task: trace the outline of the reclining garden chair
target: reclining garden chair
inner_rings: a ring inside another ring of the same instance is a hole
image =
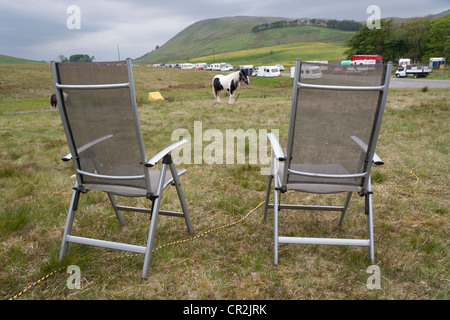
[[[264,221],[266,220],[268,207],[274,210],[274,265],[278,264],[278,243],[368,246],[370,259],[374,262],[374,249],[371,174],[371,163],[383,164],[382,160],[376,155],[375,150],[389,87],[392,64],[382,65],[343,66],[339,65],[306,63],[296,60],[292,101],[286,150],[285,154],[276,137],[268,133],[272,148],[272,160],[266,194]],[[367,239],[310,238],[304,237],[280,236],[278,232],[280,210],[285,209],[334,211],[340,212],[339,225],[341,225],[351,197],[354,191],[365,198],[365,211],[368,223]],[[281,204],[279,192],[284,193],[289,190],[319,194],[346,193],[342,206],[325,206]],[[274,204],[269,204],[272,181],[274,185]]]
[[[89,63],[60,63],[52,62],[51,66],[61,119],[69,146],[70,154],[62,159],[66,161],[72,160],[75,169],[76,181],[69,209],[60,252],[60,260],[65,256],[70,242],[116,249],[145,254],[142,277],[146,278],[148,274],[158,216],[160,214],[184,218],[189,232],[193,232],[188,210],[179,178],[187,170],[177,171],[169,152],[186,142],[182,140],[164,149],[149,160],[146,156],[143,139],[139,123],[133,79],[131,58],[125,61]],[[148,238],[146,246],[142,246],[81,237],[72,234],[72,227],[80,196],[90,190],[106,192],[120,224],[124,225],[123,211],[132,211],[149,213],[151,218]],[[159,210],[163,190],[170,184],[175,185],[183,213]],[[133,197],[146,197],[151,203],[151,209],[119,205],[116,196]],[[160,169],[149,169],[161,161]]]

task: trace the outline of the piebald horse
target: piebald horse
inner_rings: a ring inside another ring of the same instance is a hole
[[[244,83],[248,85],[250,81],[247,72],[242,70],[225,75],[217,75],[213,78],[212,83],[213,92],[216,102],[221,102],[219,94],[223,89],[227,90],[230,94],[229,100],[229,104],[235,104],[236,101],[234,96],[237,88],[239,87],[240,83]]]
[[[56,94],[51,94],[49,98],[50,109],[51,108],[56,108],[57,106],[57,99]],[[68,96],[64,91],[63,93],[63,97],[64,101],[66,101]]]

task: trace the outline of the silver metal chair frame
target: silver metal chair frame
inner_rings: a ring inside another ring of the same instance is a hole
[[[374,262],[373,212],[372,207],[371,170],[371,163],[384,164],[375,152],[388,92],[392,63],[387,63],[383,86],[336,86],[300,83],[301,60],[297,59],[295,67],[295,71],[292,102],[287,144],[285,155],[276,137],[269,133],[268,138],[272,147],[272,154],[271,171],[269,175],[266,193],[264,216],[266,222],[268,209],[272,208],[274,212],[274,264],[278,265],[278,243],[305,244],[343,245],[368,247],[370,261]],[[299,88],[334,90],[369,91],[381,91],[381,98],[378,102],[376,120],[372,129],[369,147],[357,137],[350,137],[367,153],[363,173],[352,174],[332,175],[298,171],[294,170],[290,167],[290,156],[293,146],[293,140]],[[288,190],[287,184],[288,174],[320,178],[342,179],[355,178],[364,178],[359,194],[365,197],[367,221],[367,239],[311,238],[305,237],[287,237],[278,235],[279,215],[279,210],[283,209],[337,211],[341,212],[338,225],[341,225],[353,192],[347,192],[343,206],[325,206],[289,205],[280,203],[280,193]],[[273,203],[269,203],[272,182],[274,186]],[[280,161],[285,162],[281,176],[278,169]]]
[[[69,208],[60,251],[59,260],[63,259],[67,253],[69,243],[75,243],[121,250],[144,254],[144,263],[142,273],[142,278],[147,278],[151,259],[158,216],[159,214],[184,218],[189,232],[194,233],[183,191],[181,187],[179,176],[184,174],[187,170],[177,171],[170,155],[172,150],[187,142],[183,140],[173,144],[160,152],[149,160],[147,160],[137,109],[131,59],[127,59],[126,64],[129,82],[116,84],[89,85],[74,85],[61,83],[58,70],[58,63],[52,61],[51,65],[57,99],[62,122],[71,153],[61,159],[65,161],[73,160],[76,177],[76,181]],[[94,145],[110,139],[113,135],[106,135],[92,141],[77,149],[74,142],[63,96],[63,89],[82,90],[115,89],[117,88],[128,88],[130,91],[133,116],[140,151],[142,168],[142,175],[116,176],[102,174],[101,166],[96,166],[97,173],[83,171],[78,160],[78,154]],[[151,214],[151,219],[146,247],[129,244],[76,236],[72,234],[72,229],[80,195],[90,190],[99,190],[107,193],[116,215],[121,225],[126,224],[121,211],[131,211],[147,213]],[[119,187],[117,192],[104,189],[100,186],[83,186],[83,176],[110,180],[113,186],[115,181],[126,180],[145,180],[146,190],[136,190],[135,194],[127,192],[121,192]],[[171,184],[175,186],[181,206],[182,212],[165,211],[160,209],[162,194],[164,189]],[[118,205],[115,195],[131,197],[147,197],[152,203],[151,209]],[[162,160],[156,192],[152,192],[149,169]],[[165,182],[167,169],[171,172],[172,178]]]

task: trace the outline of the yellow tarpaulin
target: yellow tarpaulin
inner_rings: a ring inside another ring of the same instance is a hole
[[[148,99],[151,101],[165,100],[164,99],[160,93],[161,92],[149,92]]]

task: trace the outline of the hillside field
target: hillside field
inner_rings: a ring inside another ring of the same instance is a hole
[[[201,57],[218,55],[226,53],[241,52],[249,50],[255,60],[264,63],[270,63],[271,57],[265,57],[266,53],[278,46],[284,47],[286,45],[300,46],[306,43],[322,43],[332,45],[342,46],[344,42],[353,36],[356,32],[345,31],[313,26],[296,26],[270,29],[252,33],[253,26],[266,22],[274,22],[282,18],[252,17],[234,17],[230,18],[209,19],[197,22],[183,30],[156,50],[134,61],[138,63],[181,63]],[[261,49],[262,51],[251,51],[254,49]]]
[[[286,67],[295,65],[295,61],[298,57],[305,61],[310,61],[325,60],[330,62],[335,62],[339,63],[343,58],[342,52],[345,50],[342,43],[337,43],[305,42],[307,43],[297,43],[254,49],[238,51],[206,56],[192,59],[190,63],[197,63],[202,62],[211,63],[215,60],[217,62],[227,62],[235,66],[247,64],[252,64],[256,66],[261,65],[268,65],[281,64]]]
[[[31,60],[24,59],[8,56],[0,54],[0,64],[30,64],[43,63],[43,62]]]

